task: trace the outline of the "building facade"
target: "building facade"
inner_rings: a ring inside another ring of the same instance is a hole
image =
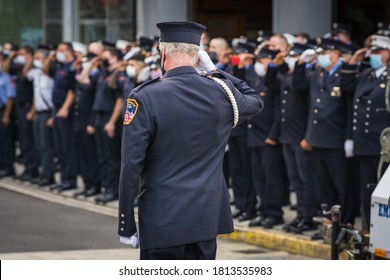
[[[376,22],[383,21],[390,21],[390,1],[384,0],[261,0],[254,1],[250,0],[166,0],[0,0],[0,44],[9,41],[19,44],[29,44],[35,46],[41,43],[51,43],[55,44],[61,41],[79,41],[87,43],[100,39],[114,41],[118,39],[133,41],[142,35],[153,36],[159,34],[155,24],[160,21],[175,20],[191,20],[199,22],[207,26],[212,37],[221,36],[230,39],[240,36],[256,37],[259,30],[281,33],[287,32],[294,33],[304,31],[313,36],[321,36],[330,30],[332,22],[336,21],[350,24],[353,28],[353,37],[360,39],[376,31]]]

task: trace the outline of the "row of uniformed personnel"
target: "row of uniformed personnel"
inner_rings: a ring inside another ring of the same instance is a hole
[[[210,42],[211,51],[217,50],[217,67],[226,71],[230,71],[242,79],[259,92],[265,102],[265,108],[260,114],[233,131],[229,143],[230,167],[237,211],[232,214],[241,221],[251,220],[249,226],[261,226],[268,228],[284,223],[282,209],[288,198],[288,186],[292,187],[297,193],[297,217],[290,223],[283,226],[284,230],[299,233],[317,228],[312,218],[319,213],[320,205],[325,204],[329,207],[336,204],[342,205],[342,222],[354,224],[354,218],[361,213],[364,229],[369,230],[370,208],[370,196],[373,189],[366,186],[377,184],[377,171],[381,150],[379,137],[382,130],[390,125],[390,116],[385,110],[385,92],[387,72],[386,65],[390,55],[390,38],[380,32],[368,38],[366,48],[359,49],[350,41],[349,32],[340,25],[333,30],[331,37],[300,41],[289,34],[272,36],[262,41],[257,51],[251,42],[238,42],[236,50],[240,58],[239,63],[235,66],[225,60],[225,54],[217,47],[223,45],[221,37]]]

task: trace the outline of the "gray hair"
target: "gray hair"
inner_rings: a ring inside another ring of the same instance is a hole
[[[198,60],[199,46],[194,44],[188,43],[178,43],[164,42],[160,42],[160,49],[164,49],[165,52],[164,52],[166,56],[171,58],[170,59],[176,64],[188,64],[193,66],[196,64]]]

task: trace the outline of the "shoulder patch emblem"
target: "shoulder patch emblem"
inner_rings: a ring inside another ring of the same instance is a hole
[[[135,116],[137,112],[138,108],[138,104],[136,100],[134,99],[127,99],[126,111],[125,113],[123,125],[128,125],[131,123]]]

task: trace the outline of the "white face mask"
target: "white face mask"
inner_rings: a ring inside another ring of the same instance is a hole
[[[266,73],[266,68],[264,64],[259,62],[255,62],[254,67],[255,71],[258,76],[262,78],[265,77]]]
[[[33,66],[36,68],[42,68],[42,61],[38,60],[34,60],[33,62]]]
[[[58,61],[63,63],[66,62],[66,57],[65,53],[61,52],[57,52],[56,54],[56,58]]]
[[[14,63],[18,64],[23,65],[26,63],[26,58],[23,56],[19,55],[14,59]]]
[[[133,66],[129,65],[126,68],[126,74],[131,78],[135,78],[137,74],[136,71],[136,70]]]

